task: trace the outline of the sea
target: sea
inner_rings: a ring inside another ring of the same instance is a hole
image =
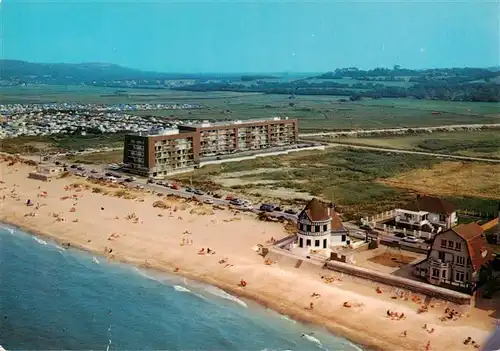
[[[361,347],[318,327],[302,324],[252,302],[232,295],[218,288],[176,276],[113,262],[76,249],[64,249],[54,242],[31,235],[13,227],[0,224],[0,345],[7,350],[246,350],[362,350]]]

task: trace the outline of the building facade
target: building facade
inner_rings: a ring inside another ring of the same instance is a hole
[[[339,216],[335,211],[333,207],[320,202],[317,198],[313,198],[299,214],[297,224],[297,247],[312,250],[328,250],[333,246],[345,245],[349,243],[348,232],[342,223]]]
[[[412,202],[401,208],[396,209],[395,223],[397,227],[430,232],[437,232],[451,228],[457,224],[458,220],[455,205],[447,201],[437,197],[427,196],[418,196],[415,202]]]
[[[156,178],[161,178],[172,174],[189,171],[198,166],[202,158],[217,157],[247,151],[255,151],[290,146],[298,142],[298,120],[282,119],[277,117],[269,120],[256,120],[208,123],[189,125],[180,125],[178,129],[166,130],[155,133],[141,133],[126,135],[124,143],[124,152],[123,161],[125,170],[138,175]]]
[[[298,143],[298,120],[285,118],[275,117],[276,118],[265,120],[254,120],[225,122],[205,123],[190,125],[180,125],[178,130],[195,133],[199,137],[200,143],[200,157],[207,157],[220,156],[240,152],[269,149],[276,147],[283,147],[292,145]]]
[[[184,132],[180,132],[177,130],[167,130],[152,134],[148,133],[142,133],[126,135],[124,145],[124,169],[128,172],[151,178],[159,178],[181,172],[192,170],[199,163],[199,141],[194,133]]]
[[[487,244],[482,227],[476,223],[471,223],[467,224],[462,224],[447,230],[436,235],[431,248],[426,259],[414,265],[414,274],[425,279],[431,284],[446,287],[465,292],[470,292],[473,288],[480,268],[491,259],[492,253]]]

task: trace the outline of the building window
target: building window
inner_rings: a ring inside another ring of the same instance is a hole
[[[438,257],[443,263],[445,260],[445,252],[439,251],[438,253]]]
[[[441,241],[441,246],[442,248],[446,248],[446,245],[447,241],[443,239]]]
[[[455,242],[455,250],[456,250],[460,251],[461,249],[461,242]]]
[[[315,232],[320,232],[320,227],[321,226],[317,225],[315,227]]]
[[[454,245],[453,246],[453,241],[448,241],[448,248],[453,249]]]
[[[323,231],[327,231],[328,227],[329,226],[325,224],[324,226],[323,224]]]
[[[470,258],[467,258],[467,266],[470,266],[471,265],[471,261]]]
[[[306,231],[309,232],[311,232],[311,225],[307,225],[306,227]]]
[[[432,276],[436,278],[439,278],[440,274],[438,269],[434,268],[432,270]]]
[[[446,216],[444,215],[439,215],[439,221],[442,222],[446,222]]]
[[[443,270],[442,273],[442,278],[446,279],[446,270]]]
[[[460,282],[464,282],[465,280],[465,276],[464,272],[458,271],[456,271],[455,274],[455,281]]]
[[[315,247],[320,247],[320,240],[315,240]]]
[[[345,242],[346,240],[346,235],[344,234],[342,234],[341,239],[342,242]]]
[[[299,238],[299,247],[302,248],[303,246],[303,238]]]
[[[326,249],[327,247],[327,239],[323,239],[323,248]]]
[[[464,265],[465,263],[465,258],[461,256],[456,256],[456,263],[460,265]]]
[[[301,223],[299,223],[299,230],[302,231],[303,231],[303,224]]]
[[[311,241],[312,240],[308,239],[306,241],[306,246],[311,246]]]

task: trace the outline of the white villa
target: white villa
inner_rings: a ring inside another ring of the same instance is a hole
[[[451,228],[457,224],[456,206],[448,201],[436,197],[428,196],[417,196],[417,200],[401,208],[396,209],[395,218],[396,227],[429,232],[440,232]]]
[[[414,274],[425,279],[431,284],[462,291],[471,292],[477,278],[477,274],[482,265],[488,262],[492,257],[492,250],[488,248],[487,242],[482,227],[476,223],[471,223],[467,224],[462,224],[442,232],[436,235],[431,248],[426,259],[414,265]]]
[[[344,226],[339,216],[335,211],[332,205],[326,205],[314,197],[299,214],[297,224],[297,247],[300,249],[306,249],[306,253],[315,253],[330,257],[330,247],[348,245],[350,242],[348,235],[348,231]]]

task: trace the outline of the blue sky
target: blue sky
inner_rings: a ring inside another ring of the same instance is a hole
[[[108,62],[141,69],[171,72],[320,72],[342,67],[356,66],[361,68],[390,67],[396,64],[410,68],[481,66],[500,66],[500,1],[471,1],[424,2],[405,0],[379,2],[371,0],[362,1],[260,1],[200,1],[64,0],[3,0],[0,6],[2,37],[1,53],[3,58],[43,62]]]

